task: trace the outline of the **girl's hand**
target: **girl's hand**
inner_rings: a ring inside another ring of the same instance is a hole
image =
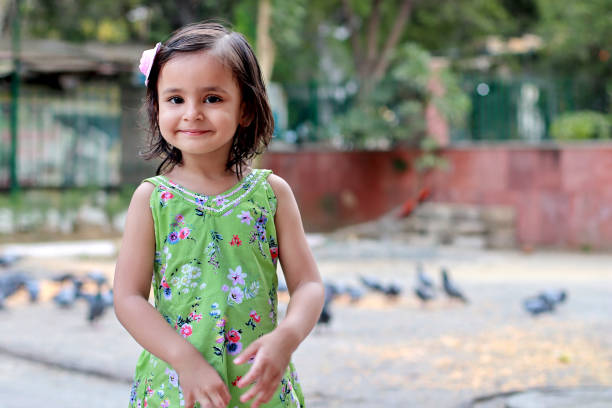
[[[244,377],[239,380],[237,384],[239,388],[243,388],[254,382],[254,384],[247,392],[242,395],[240,399],[243,403],[255,398],[251,406],[252,408],[256,408],[270,400],[278,387],[290,361],[291,354],[295,348],[291,346],[292,341],[288,340],[286,334],[282,332],[277,327],[277,329],[261,337],[249,345],[238,357],[234,359],[234,363],[241,364],[248,362],[250,358],[254,357],[253,365]]]
[[[185,408],[192,408],[196,402],[200,402],[201,408],[226,408],[231,399],[227,386],[213,367],[198,353],[196,357],[191,355],[183,360],[175,367],[177,372],[182,390],[185,403]]]

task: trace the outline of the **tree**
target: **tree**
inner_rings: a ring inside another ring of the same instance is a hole
[[[377,82],[381,79],[388,69],[391,57],[400,40],[413,7],[413,0],[402,0],[398,8],[387,8],[386,11],[393,10],[394,17],[387,17],[392,20],[391,29],[387,32],[381,32],[384,27],[382,23],[382,0],[372,0],[368,11],[369,16],[364,25],[368,27],[362,33],[359,29],[360,20],[349,0],[342,0],[343,9],[348,23],[353,57],[359,81],[362,85],[359,92],[359,100],[369,93]]]
[[[73,42],[96,41],[111,43],[122,43],[130,41],[156,42],[166,37],[172,31],[186,24],[214,17],[230,22],[233,18],[233,12],[242,1],[238,0],[227,0],[220,2],[213,0],[187,0],[181,1],[151,0],[146,2],[141,0],[32,0],[25,2],[24,13],[25,31],[34,37],[55,38]]]

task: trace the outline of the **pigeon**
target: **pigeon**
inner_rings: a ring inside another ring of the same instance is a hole
[[[113,288],[112,290],[112,288],[107,291],[108,292],[102,293],[102,298],[106,307],[112,307],[114,302]]]
[[[100,319],[105,312],[107,305],[101,290],[98,290],[96,294],[86,294],[82,296],[88,303],[88,312],[87,319],[90,324],[94,324],[98,320]]]
[[[0,277],[0,291],[4,297],[2,298],[7,298],[11,296],[21,288],[29,279],[24,275],[20,273],[10,273],[12,274]]]
[[[554,303],[552,303],[545,298],[547,297],[541,296],[536,296],[524,300],[523,305],[525,309],[529,313],[534,316],[544,313],[549,312],[553,312],[555,307]]]
[[[60,275],[55,276],[51,279],[55,282],[63,283],[67,281],[73,281],[77,278],[74,275],[74,274],[66,272]]]
[[[38,299],[40,291],[40,286],[39,282],[33,279],[29,279],[25,284],[25,287],[28,292],[30,300],[30,302],[34,303],[34,302],[38,301]]]
[[[0,298],[3,300],[8,298],[21,289],[24,288],[28,291],[31,301],[33,302],[37,300],[39,291],[39,285],[37,281],[19,272],[15,272],[8,275],[0,277]],[[2,308],[1,303],[0,308]]]
[[[350,301],[354,303],[360,301],[364,294],[364,291],[360,288],[348,285],[347,285],[344,291],[344,292],[348,294],[350,298]]]
[[[54,302],[59,306],[63,308],[71,307],[78,298],[83,296],[81,289],[83,283],[80,279],[72,278],[69,284],[63,286],[57,294],[53,298]]]
[[[394,298],[400,295],[402,291],[401,287],[397,284],[393,283],[392,283],[384,287],[383,288],[383,293],[389,297]]]
[[[325,290],[324,295],[324,302],[322,310],[318,320],[317,324],[322,325],[330,325],[332,317],[331,310],[331,304],[333,300],[338,293],[337,287],[330,283],[325,283],[324,286]]]
[[[0,255],[0,266],[6,267],[10,266],[19,261],[22,257],[18,255],[10,254],[3,254],[5,255]]]
[[[426,303],[427,302],[435,297],[435,287],[432,278],[427,275],[424,270],[422,263],[418,262],[416,268],[416,285],[414,288],[414,294],[419,298],[422,303]]]
[[[419,262],[417,265],[417,285],[425,287],[432,288],[434,287],[434,283],[432,279],[425,272],[423,268],[423,265]]]
[[[566,291],[561,289],[562,290],[547,290],[542,292],[538,294],[538,296],[544,298],[550,303],[555,305],[558,304],[565,302],[567,298],[567,293]]]
[[[553,312],[558,304],[565,302],[567,298],[567,292],[564,290],[547,290],[539,293],[535,296],[525,299],[523,303],[525,310],[534,316],[548,312]]]
[[[427,286],[421,285],[419,285],[414,288],[414,292],[417,297],[424,303],[428,302],[428,301],[433,299],[435,296],[435,292],[434,294],[433,288]]]
[[[100,287],[106,283],[107,283],[107,279],[103,272],[97,270],[93,270],[95,271],[92,271],[87,274],[87,278],[91,280],[97,284],[99,288]]]
[[[379,291],[383,292],[383,287],[382,283],[374,278],[370,277],[360,276],[360,280],[363,285],[372,290]]]
[[[467,303],[468,301],[467,299],[457,286],[452,282],[450,280],[449,274],[446,268],[441,268],[441,272],[443,283],[443,288],[445,292],[450,298],[455,299],[461,300],[462,302]]]
[[[366,287],[370,289],[384,294],[390,297],[395,298],[400,294],[402,290],[400,286],[394,283],[388,285],[384,285],[383,283],[372,277],[360,276],[360,280]]]

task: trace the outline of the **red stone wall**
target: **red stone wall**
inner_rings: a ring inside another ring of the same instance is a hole
[[[443,154],[450,163],[448,171],[439,171],[429,176],[427,183],[432,192],[431,201],[480,205],[499,204],[513,206],[517,212],[516,234],[519,244],[525,246],[538,246],[612,248],[612,145],[570,146],[558,147],[476,147],[447,149]],[[328,152],[266,153],[261,167],[271,168],[290,183],[298,200],[306,228],[311,231],[328,231],[340,226],[367,221],[378,217],[416,195],[417,181],[412,164],[418,153],[413,151],[396,152]]]
[[[415,180],[414,173],[409,167],[417,153],[411,152],[300,152],[296,153],[266,153],[260,167],[269,168],[288,181],[293,190],[299,205],[306,229],[313,231],[330,231],[337,227],[371,220],[385,213],[411,196]],[[401,170],[402,164],[408,168]]]

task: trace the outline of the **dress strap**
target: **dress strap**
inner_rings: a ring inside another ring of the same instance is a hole
[[[150,177],[143,180],[142,180],[141,184],[147,182],[152,184],[156,187],[160,185],[161,184],[163,180],[161,176],[159,174],[158,176]]]
[[[273,215],[275,214],[277,206],[277,198],[267,178],[273,173],[272,170],[264,169],[266,170],[260,170],[263,174],[262,186],[269,204],[271,213]]]

